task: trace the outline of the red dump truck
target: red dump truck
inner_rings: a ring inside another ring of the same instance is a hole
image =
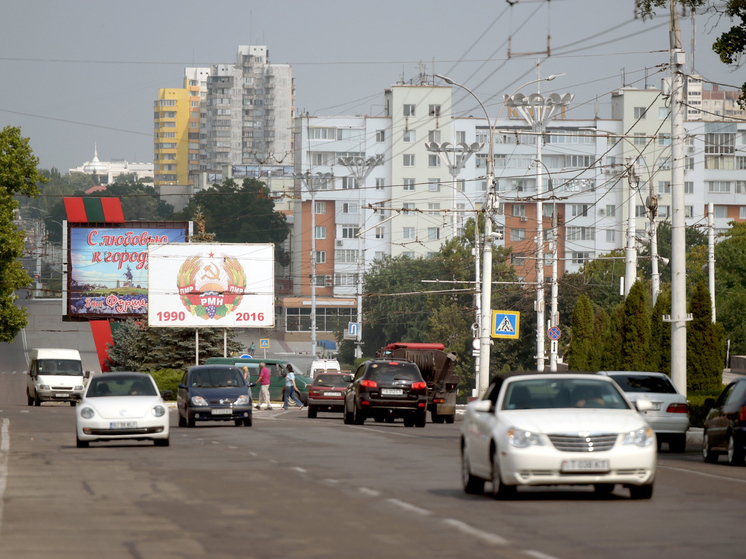
[[[377,351],[377,357],[382,358],[390,357],[409,360],[416,364],[428,386],[428,407],[433,423],[453,423],[455,419],[457,394],[459,381],[459,377],[454,374],[454,365],[457,358],[456,353],[445,353],[445,345],[438,343],[416,343],[394,342]]]

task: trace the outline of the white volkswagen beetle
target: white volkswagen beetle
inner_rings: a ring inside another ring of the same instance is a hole
[[[518,486],[569,485],[592,485],[599,494],[610,494],[618,483],[628,487],[632,499],[649,499],[652,495],[656,468],[657,450],[654,432],[613,381],[607,377],[578,373],[549,374],[515,374],[498,377],[489,387],[483,399],[468,404],[461,431],[462,475],[464,490],[468,493],[483,493],[485,481],[491,482],[493,497],[500,498],[511,496]]]
[[[88,447],[91,441],[108,441],[125,439],[144,440],[153,440],[156,446],[169,446],[169,414],[154,379],[148,374],[132,372],[117,372],[101,374],[91,379],[83,397],[76,408],[77,447],[82,448]]]

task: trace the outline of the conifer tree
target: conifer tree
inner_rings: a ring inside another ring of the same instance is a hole
[[[591,301],[584,295],[580,295],[577,300],[572,315],[572,335],[568,350],[569,355],[568,360],[568,365],[571,370],[581,370],[586,371],[591,370],[592,354],[594,342],[594,314]]]
[[[648,369],[647,357],[650,341],[650,322],[645,291],[641,281],[637,281],[632,287],[623,305],[623,309],[621,329],[621,353],[620,370],[643,371]]]
[[[723,364],[721,358],[722,348],[718,346],[718,331],[711,320],[710,293],[703,281],[695,286],[690,299],[690,311],[692,315],[692,321],[687,324],[687,390],[696,391],[714,390],[721,385]]]
[[[671,293],[670,289],[666,289],[659,294],[651,316],[651,336],[649,356],[650,371],[656,371],[670,375],[671,369],[671,361],[670,357],[671,347],[671,328],[670,323],[663,321],[663,316],[671,314]]]

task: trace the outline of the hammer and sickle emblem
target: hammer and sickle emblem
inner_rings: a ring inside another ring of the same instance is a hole
[[[203,270],[202,280],[203,279],[218,280],[220,276],[220,272],[215,264],[208,264]]]

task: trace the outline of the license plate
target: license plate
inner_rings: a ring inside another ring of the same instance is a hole
[[[384,395],[396,395],[398,396],[403,395],[403,389],[388,389],[384,388],[382,389],[381,390],[381,394]]]
[[[110,422],[110,429],[114,430],[119,429],[128,429],[137,428],[137,421],[119,421],[115,422]]]
[[[576,459],[574,460],[564,460],[561,465],[561,472],[607,472],[610,468],[609,460],[603,459]]]
[[[69,396],[68,395],[67,393],[55,393],[55,397],[61,398],[65,398]]]
[[[228,408],[220,408],[218,409],[213,409],[212,408],[211,413],[215,415],[228,415],[232,414],[232,409]]]
[[[323,396],[328,397],[336,397],[341,396],[341,393],[339,392],[325,392],[324,391]]]

